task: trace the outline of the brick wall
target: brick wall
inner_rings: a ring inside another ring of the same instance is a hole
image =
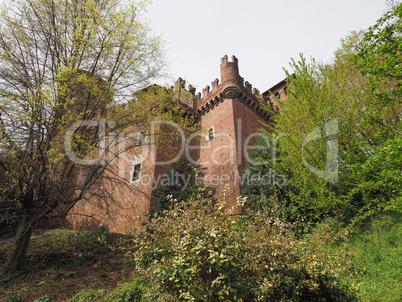
[[[203,89],[203,94],[195,94],[195,89],[190,87],[184,105],[188,114],[194,116],[199,124],[197,134],[189,135],[191,149],[184,153],[191,160],[199,164],[206,169],[205,181],[216,189],[216,197],[226,202],[228,209],[232,209],[242,189],[240,178],[247,164],[246,157],[249,147],[255,144],[260,128],[265,128],[268,132],[272,132],[274,127],[270,124],[271,114],[262,109],[256,96],[257,91],[239,75],[238,59],[233,56],[231,62],[226,55],[221,60],[221,84],[217,78],[208,86]],[[170,169],[171,165],[156,165],[155,161],[169,160],[162,146],[161,150],[153,149],[154,153],[148,153],[141,170],[142,175],[149,175],[149,184],[128,181],[129,186],[116,185],[104,183],[110,196],[106,201],[92,196],[78,203],[69,213],[67,220],[69,226],[75,229],[95,230],[100,223],[107,223],[111,231],[127,233],[140,225],[144,215],[151,205],[151,196],[155,179]],[[131,152],[126,155],[126,163],[122,177],[129,181],[132,176],[132,170],[139,152]],[[261,95],[265,100],[272,99],[272,95],[278,93],[282,99],[286,97],[285,89],[286,83],[282,81]],[[176,88],[184,89],[185,82],[180,78],[175,84]],[[213,138],[209,137],[209,129],[213,129]],[[168,143],[179,145],[176,140]],[[150,147],[142,146],[141,152]],[[238,207],[235,212],[242,211]],[[116,167],[121,172],[122,167]]]

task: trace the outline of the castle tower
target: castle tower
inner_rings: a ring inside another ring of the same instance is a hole
[[[238,213],[243,210],[236,205],[237,198],[242,195],[242,190],[247,184],[247,179],[243,178],[243,172],[247,164],[247,154],[251,149],[260,133],[258,129],[265,128],[268,132],[272,132],[272,126],[271,115],[260,106],[257,90],[240,76],[237,57],[232,56],[230,61],[226,55],[221,59],[220,72],[220,79],[216,78],[197,95],[193,87],[185,88],[186,82],[180,78],[175,83],[173,98],[177,103],[182,105],[188,115],[193,115],[199,126],[199,132],[188,134],[185,140],[185,149],[184,154],[190,161],[195,162],[205,169],[205,182],[216,189],[216,197],[220,200],[226,202],[226,207]],[[144,212],[150,209],[152,191],[160,176],[170,169],[171,164],[161,164],[172,158],[165,158],[163,149],[153,148],[151,143],[138,139],[137,149],[132,149],[124,155],[124,160],[117,162],[116,170],[121,178],[127,180],[131,187],[110,186],[110,196],[117,202],[110,202],[105,209],[91,204],[96,204],[96,200],[90,199],[75,206],[70,212],[72,217],[77,217],[77,221],[69,226],[80,229],[89,229],[94,228],[101,222],[108,224],[112,232],[129,232],[142,222]],[[285,98],[286,91],[281,82],[263,94],[264,99],[270,104],[274,102],[276,95],[282,93]],[[141,134],[142,129],[134,127],[127,132]],[[176,142],[170,141],[170,144],[184,144],[183,139]],[[148,88],[164,89],[154,84]],[[170,128],[161,128],[168,134]],[[135,140],[134,136],[129,138]]]
[[[203,95],[194,105],[194,111],[198,119],[203,137],[200,138],[198,163],[206,169],[205,181],[215,188],[218,199],[224,200],[229,208],[235,206],[237,197],[241,195],[241,189],[247,184],[242,176],[247,160],[247,154],[255,143],[259,133],[258,129],[265,127],[268,131],[272,131],[266,126],[270,121],[270,115],[261,107],[255,94],[257,90],[252,91],[252,85],[247,82],[240,76],[237,58],[233,55],[230,62],[226,54],[221,60],[220,70],[221,74],[221,85],[217,79],[211,83],[212,90],[209,85],[203,89]],[[237,208],[234,212],[240,212],[241,208]]]

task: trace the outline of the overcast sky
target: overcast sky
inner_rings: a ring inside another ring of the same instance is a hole
[[[198,92],[216,78],[220,78],[220,58],[227,54],[230,58],[233,54],[238,58],[241,77],[263,92],[285,78],[284,67],[288,69],[290,58],[298,58],[300,53],[324,62],[330,62],[336,49],[340,44],[340,40],[353,30],[368,29],[387,9],[385,0],[289,0],[285,1],[259,0],[153,0],[145,15],[155,33],[161,34],[167,43],[167,58],[170,62],[170,77],[164,82],[170,84],[180,76],[196,87]]]

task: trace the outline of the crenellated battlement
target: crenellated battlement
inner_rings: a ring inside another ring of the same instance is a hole
[[[219,79],[216,78],[212,83],[211,81],[212,90],[214,90],[218,88],[219,84]]]
[[[238,59],[234,56],[231,57],[231,61],[228,60],[228,56],[226,55],[221,58],[220,72],[221,70],[221,80],[217,79],[211,82],[211,87],[209,85],[202,89],[202,95],[199,99],[195,108],[206,103],[212,99],[216,98],[219,94],[226,98],[236,98],[242,93],[248,96],[257,101],[254,97],[258,92],[258,90],[254,89],[248,81],[244,82],[244,78],[240,76],[239,71],[238,63]]]
[[[204,96],[209,94],[210,92],[210,86],[207,85],[206,87],[202,89],[202,92]]]
[[[220,70],[221,72],[221,83],[223,84],[228,83],[239,84],[240,80],[239,70],[238,65],[238,59],[234,56],[232,56],[232,62],[228,61],[228,58],[226,54],[221,60]]]
[[[183,99],[183,92],[180,96],[181,101],[190,107],[192,112],[196,115],[207,112],[212,109],[225,99],[238,99],[241,103],[246,104],[250,108],[255,108],[252,110],[260,110],[260,105],[256,95],[259,95],[259,91],[241,77],[239,73],[238,60],[235,56],[231,56],[231,61],[228,60],[228,56],[226,55],[221,58],[220,72],[221,70],[221,80],[217,78],[211,82],[211,85],[208,85],[202,89],[202,95],[200,92],[196,94],[196,89],[189,84],[188,90],[185,89],[186,82],[181,77],[175,83],[175,89],[177,90],[188,91],[192,98],[191,105],[188,100],[188,96],[184,102]],[[263,118],[266,118],[265,113]]]
[[[176,82],[175,80],[175,90],[178,90],[182,88],[185,88],[186,81],[184,80],[183,80],[180,76]]]
[[[227,55],[223,55],[225,56],[221,58],[221,64],[224,65],[228,63],[232,63],[233,64],[238,65],[238,60],[234,55],[231,57],[232,61],[233,62],[229,62],[228,60],[228,56]]]

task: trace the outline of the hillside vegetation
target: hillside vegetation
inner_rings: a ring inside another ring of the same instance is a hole
[[[134,237],[93,232],[78,232],[62,230],[36,231],[32,238],[32,245],[27,258],[26,269],[2,281],[0,295],[1,301],[114,301],[174,301],[178,300],[215,301],[221,299],[229,301],[258,301],[258,297],[270,301],[400,301],[402,297],[402,285],[400,274],[402,267],[402,221],[398,214],[382,214],[375,219],[375,228],[371,220],[361,224],[351,236],[347,234],[331,221],[319,225],[307,236],[296,238],[291,232],[299,225],[283,223],[276,217],[263,214],[255,215],[233,216],[219,208],[200,206],[190,202],[184,212],[182,206],[172,209],[165,217],[155,219],[148,225],[148,229]],[[2,240],[0,248],[0,257],[4,262],[5,252],[12,242],[8,240]]]
[[[130,236],[97,232],[77,232],[65,230],[37,230],[30,236],[31,244],[23,269],[6,275],[1,282],[1,298],[8,301],[245,301],[402,301],[402,90],[402,35],[402,3],[385,14],[371,27],[364,32],[354,32],[344,39],[331,64],[324,64],[306,60],[303,56],[291,62],[292,70],[287,72],[287,100],[278,100],[280,112],[273,112],[276,133],[272,134],[263,131],[257,147],[248,154],[252,160],[245,171],[253,180],[236,203],[244,210],[241,215],[225,207],[225,200],[215,200],[209,186],[198,183],[184,191],[178,186],[161,188],[153,193],[158,206],[151,211],[149,219]],[[0,258],[3,263],[14,239],[3,239],[0,244]],[[264,177],[273,173],[281,182],[263,183]],[[186,173],[198,173],[180,160],[176,166],[190,169]]]

